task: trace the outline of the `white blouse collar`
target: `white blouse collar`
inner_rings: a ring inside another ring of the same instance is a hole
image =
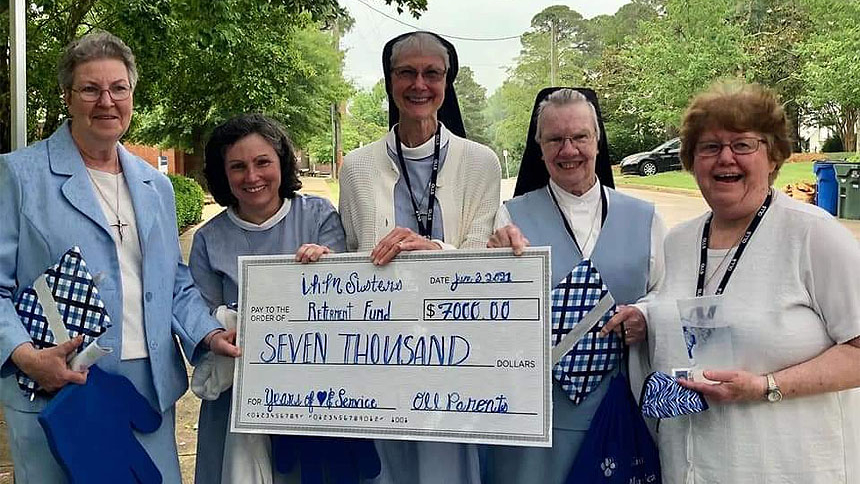
[[[572,207],[586,207],[599,203],[601,186],[599,180],[596,180],[592,187],[581,196],[575,195],[563,189],[550,178],[549,185],[561,206]]]
[[[431,136],[426,142],[416,147],[408,147],[401,143],[403,155],[405,159],[420,159],[432,156],[435,148],[435,137]],[[450,139],[450,134],[444,124],[440,123],[441,128],[440,137],[440,147],[445,147],[448,143]],[[386,137],[386,144],[390,150],[396,152],[394,129],[398,126],[396,124],[388,133]]]
[[[291,207],[291,199],[285,198],[280,209],[268,219],[259,225],[244,220],[240,218],[233,207],[228,207],[227,212],[228,217],[237,227],[250,231],[263,231],[268,230],[284,219],[289,212]]]

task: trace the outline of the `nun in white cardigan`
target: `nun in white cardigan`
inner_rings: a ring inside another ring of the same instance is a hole
[[[456,52],[451,44],[437,35],[426,32],[413,32],[396,37],[387,43],[383,51],[383,65],[388,96],[391,129],[385,137],[347,154],[340,176],[340,194],[339,209],[346,234],[347,250],[368,251],[374,264],[386,264],[402,251],[468,248],[483,248],[492,233],[495,213],[500,205],[500,168],[498,157],[487,147],[467,139],[453,85],[458,69]],[[402,482],[452,484],[481,482],[476,445],[427,442],[388,441],[380,440],[377,444],[383,470],[375,482],[396,483]]]

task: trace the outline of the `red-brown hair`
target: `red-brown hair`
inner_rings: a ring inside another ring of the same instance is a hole
[[[773,182],[785,160],[791,155],[791,144],[790,126],[781,103],[775,93],[770,89],[757,84],[752,84],[737,80],[716,82],[693,99],[684,114],[681,129],[681,146],[680,157],[685,170],[692,171],[695,147],[701,135],[708,129],[722,129],[735,132],[751,131],[760,133],[767,141],[768,158],[776,165],[769,182]]]

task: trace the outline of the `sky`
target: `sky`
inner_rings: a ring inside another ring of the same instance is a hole
[[[630,0],[570,0],[566,1],[538,0],[428,0],[428,9],[416,20],[408,12],[398,15],[395,6],[386,6],[384,0],[338,0],[346,8],[355,21],[353,28],[341,38],[341,47],[346,50],[345,73],[358,87],[369,88],[382,77],[381,53],[385,43],[399,34],[416,30],[371,9],[375,9],[399,20],[423,30],[428,30],[444,35],[473,38],[495,38],[517,36],[528,30],[533,16],[550,5],[563,4],[587,18],[603,14],[613,14]],[[518,38],[498,41],[467,41],[448,37],[457,50],[461,66],[469,66],[475,73],[476,80],[491,94],[500,86],[506,77],[506,68],[514,65],[521,46]]]

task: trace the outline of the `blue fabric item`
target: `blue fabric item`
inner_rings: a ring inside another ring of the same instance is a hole
[[[79,353],[102,334],[112,325],[101,298],[78,247],[71,247],[60,259],[58,263],[45,271],[47,285],[53,296],[70,338],[84,334],[83,344],[76,349]],[[55,346],[55,338],[49,327],[36,292],[31,285],[22,290],[14,303],[16,311],[25,327],[32,337],[33,345],[39,349]],[[29,394],[40,390],[37,383],[18,370],[17,377],[19,387]]]
[[[276,471],[283,474],[289,474],[297,462],[301,464],[301,484],[322,484],[327,482],[334,484],[357,484],[363,479],[374,478],[380,474],[381,464],[373,440],[317,437],[283,436],[272,436],[272,455]]]
[[[616,312],[614,304],[602,317],[553,368],[553,376],[560,384],[574,404],[580,404],[599,384],[605,375],[609,374],[621,360],[623,355],[623,345],[619,337],[613,331],[604,337],[599,336],[599,332]],[[551,291],[552,305],[552,331],[553,345],[557,345],[601,299],[609,293],[598,272],[590,260],[584,259]]]
[[[672,377],[662,372],[653,372],[645,379],[640,399],[640,407],[643,415],[652,418],[670,418],[702,412],[710,408],[701,393],[683,387]]]
[[[629,383],[624,373],[618,373],[612,380],[608,391],[595,415],[568,476],[567,483],[661,483],[660,461],[658,450],[640,413],[629,387]]]
[[[149,405],[146,398],[138,392],[127,378],[107,373],[94,365],[90,369],[86,385],[66,385],[39,415],[39,422],[44,429],[52,452],[66,473],[71,483],[93,484],[106,483],[162,483],[162,477],[157,467],[131,430],[148,433],[155,432],[161,424],[161,415]]]

